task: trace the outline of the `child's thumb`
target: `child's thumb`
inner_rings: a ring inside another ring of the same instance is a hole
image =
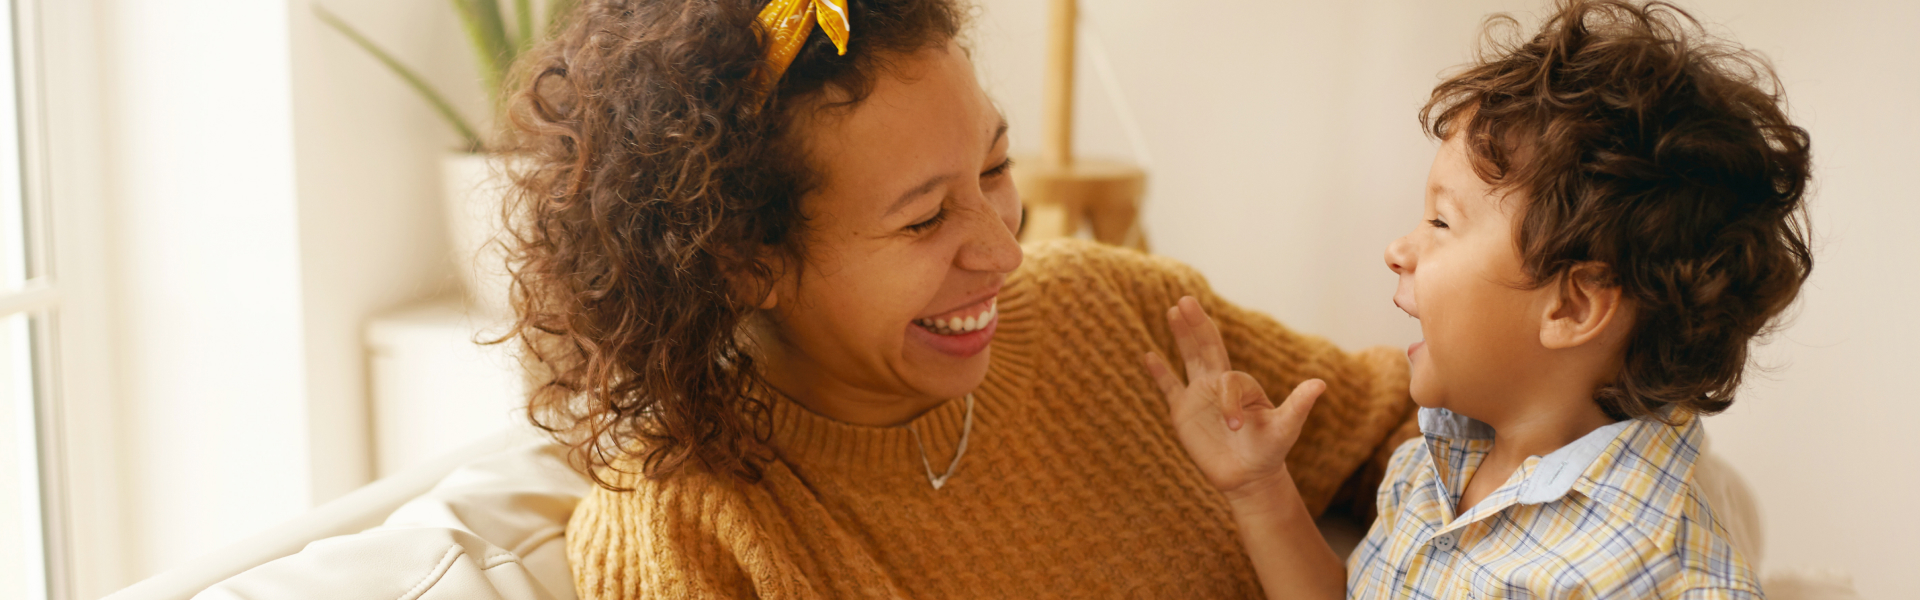
[[[1311,379],[1297,385],[1279,408],[1276,424],[1289,446],[1297,436],[1317,399],[1328,388],[1323,380]]]

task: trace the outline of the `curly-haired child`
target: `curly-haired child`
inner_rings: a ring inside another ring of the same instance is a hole
[[[1308,380],[1276,408],[1251,377],[1232,370],[1218,333],[1196,302],[1184,299],[1168,313],[1186,369],[1185,383],[1158,354],[1146,363],[1169,399],[1179,436],[1203,472],[1230,500],[1245,546],[1270,597],[1449,598],[1760,598],[1756,578],[1693,485],[1691,471],[1703,437],[1699,417],[1728,409],[1747,365],[1749,346],[1793,300],[1812,267],[1802,205],[1810,170],[1808,135],[1785,116],[1776,80],[1764,60],[1706,35],[1686,12],[1665,3],[1568,0],[1528,39],[1497,48],[1436,87],[1420,119],[1441,145],[1426,183],[1423,222],[1387,247],[1386,262],[1400,280],[1393,302],[1421,324],[1424,340],[1407,349],[1422,434],[1396,450],[1378,496],[1378,517],[1344,567],[1317,533],[1284,461],[1322,384]]]

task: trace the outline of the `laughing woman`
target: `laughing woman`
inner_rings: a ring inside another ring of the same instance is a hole
[[[1022,209],[1011,180],[1006,121],[981,89],[960,36],[965,10],[951,0],[626,0],[597,0],[531,59],[511,113],[520,161],[513,221],[518,243],[518,332],[549,378],[533,395],[532,417],[572,448],[577,463],[602,484],[573,514],[567,543],[582,598],[1253,597],[1261,590],[1237,539],[1227,505],[1184,455],[1140,356],[1173,346],[1164,314],[1182,295],[1196,295],[1221,324],[1231,354],[1268,389],[1287,389],[1309,377],[1330,383],[1290,461],[1309,506],[1318,511],[1383,455],[1410,414],[1404,361],[1395,350],[1351,354],[1218,299],[1191,269],[1167,260],[1081,242],[1022,248],[1015,240]]]

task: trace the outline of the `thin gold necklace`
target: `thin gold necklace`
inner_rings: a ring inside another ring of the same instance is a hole
[[[936,476],[932,470],[924,443],[916,428],[909,426],[909,430],[913,435],[919,448],[924,467],[932,487],[936,490],[941,489],[948,480],[954,475],[958,465],[967,448],[970,435],[974,406],[974,398],[972,394],[968,394],[965,399],[966,405],[966,410],[963,422],[963,432],[956,449],[956,453],[944,474]]]

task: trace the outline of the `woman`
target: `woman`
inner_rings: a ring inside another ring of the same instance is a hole
[[[1223,502],[1183,454],[1140,356],[1172,348],[1164,313],[1182,295],[1196,295],[1219,320],[1232,355],[1268,389],[1287,389],[1309,377],[1330,383],[1291,459],[1309,506],[1322,511],[1345,482],[1390,448],[1409,413],[1403,357],[1393,350],[1352,355],[1217,299],[1193,270],[1169,261],[1080,242],[1023,249],[1015,242],[1022,210],[1009,176],[1006,122],[980,88],[959,36],[963,9],[952,0],[853,0],[808,2],[789,15],[761,0],[598,0],[526,65],[529,83],[512,107],[522,162],[517,202],[519,334],[549,377],[533,396],[532,417],[574,448],[575,459],[604,486],[580,504],[568,529],[570,555],[581,597],[760,597],[777,598],[1031,596],[1251,597],[1260,592]]]

